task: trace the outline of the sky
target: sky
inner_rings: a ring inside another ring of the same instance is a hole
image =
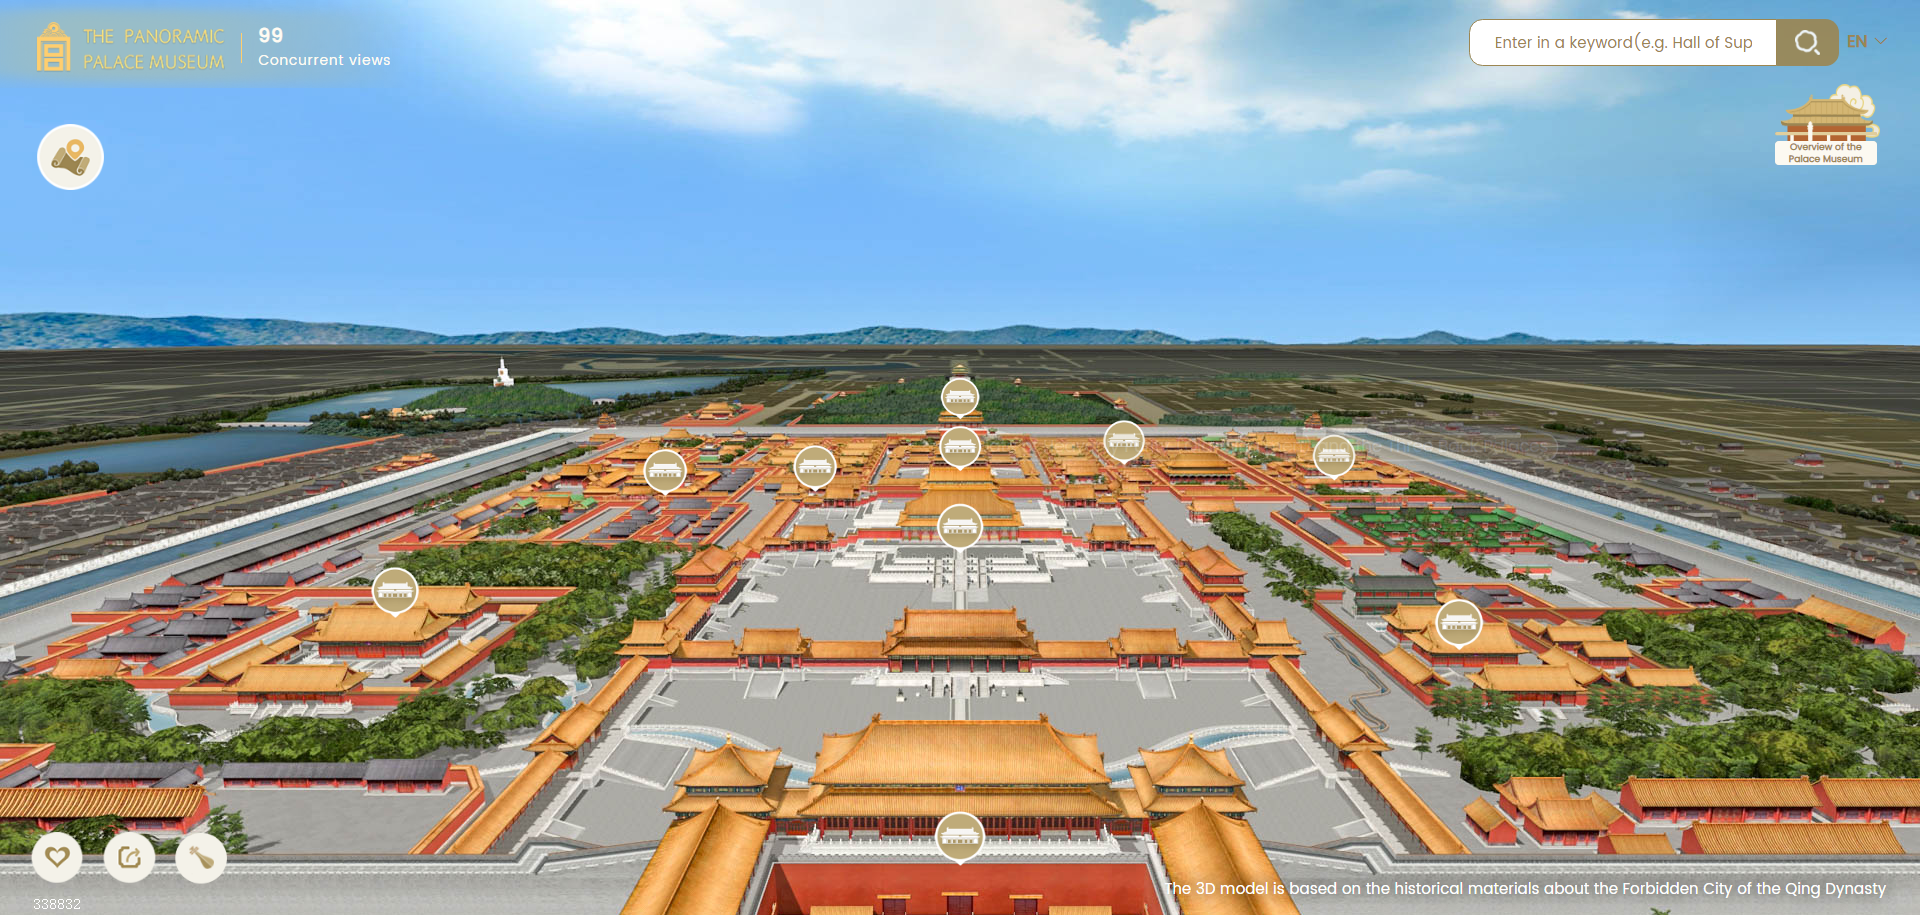
[[[1819,1],[1791,12],[1890,40],[1823,68],[1479,68],[1467,58],[1466,31],[1476,18],[1745,17],[1751,4],[1638,0],[967,0],[567,0],[552,3],[300,4],[394,65],[353,85],[203,88],[58,86],[16,75],[0,81],[0,133],[22,151],[0,192],[0,310],[286,318],[376,324],[452,333],[618,326],[657,332],[806,333],[881,324],[959,329],[1025,324],[1155,329],[1185,336],[1321,342],[1444,331],[1685,343],[1920,343],[1916,171],[1901,128],[1919,93],[1920,3]],[[1844,83],[1872,95],[1886,132],[1876,167],[1775,166],[1772,135],[1789,109]],[[62,123],[84,124],[112,148],[111,163],[88,189],[60,192],[25,165],[25,149]],[[264,23],[291,5],[237,6]],[[79,16],[64,2],[37,19]]]

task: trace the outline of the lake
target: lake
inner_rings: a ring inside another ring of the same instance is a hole
[[[217,432],[157,440],[93,444],[0,458],[0,471],[52,466],[67,460],[97,462],[103,472],[120,473],[149,472],[173,468],[209,469],[292,454],[360,440],[354,437],[308,434],[299,429],[224,429]],[[269,421],[306,421],[310,415],[325,412],[363,412],[405,405],[443,388],[424,386],[357,393],[268,412]],[[590,398],[615,397],[623,394],[681,390],[703,391],[736,376],[701,376],[561,383],[553,386]]]
[[[103,472],[120,473],[148,472],[174,468],[210,469],[327,447],[360,440],[343,436],[308,434],[299,429],[238,428],[166,439],[113,442],[0,458],[0,471],[51,466],[66,460],[97,462]]]
[[[409,387],[353,394],[270,411],[267,418],[272,421],[305,421],[315,414],[326,412],[361,412],[403,406],[441,389],[441,387]],[[699,391],[708,389],[735,376],[703,376],[696,378],[683,377],[559,383],[550,385],[588,398],[617,397],[626,394],[639,394],[679,390]]]

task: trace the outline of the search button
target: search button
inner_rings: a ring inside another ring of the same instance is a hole
[[[1838,27],[1833,21],[1824,19],[1784,19],[1775,21],[1776,35],[1776,66],[1825,66],[1836,62],[1839,39]]]

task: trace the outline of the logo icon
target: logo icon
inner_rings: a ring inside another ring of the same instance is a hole
[[[963,469],[976,461],[981,451],[981,438],[971,429],[963,427],[955,427],[947,430],[940,438],[938,448],[943,460],[955,469]]]
[[[832,481],[837,471],[837,458],[830,449],[819,445],[810,445],[800,450],[794,460],[792,467],[796,480],[802,485],[817,492]]]
[[[1874,101],[1857,86],[1843,83],[1827,98],[1809,97],[1806,104],[1789,110],[1790,119],[1779,122],[1784,130],[1776,132],[1776,136],[1806,142],[1864,141],[1877,138],[1881,127],[1870,119],[1875,111]]]
[[[1775,132],[1775,162],[1781,165],[1877,165],[1877,139],[1881,125],[1871,120],[1876,108],[1873,98],[1856,85],[1842,84],[1827,98],[1809,97],[1806,103],[1788,111],[1789,118],[1778,122],[1783,129]]]
[[[1325,476],[1336,479],[1353,469],[1357,461],[1356,453],[1352,442],[1344,436],[1328,435],[1315,442],[1312,451],[1312,458],[1315,469]]]
[[[135,883],[146,878],[154,868],[154,849],[150,840],[143,834],[131,831],[123,831],[116,834],[107,844],[104,857],[108,865],[108,874],[124,883]]]
[[[1144,450],[1144,434],[1140,426],[1133,422],[1123,420],[1112,423],[1103,434],[1102,445],[1109,457],[1124,465],[1140,457]]]
[[[979,854],[985,846],[985,828],[978,818],[968,812],[955,812],[947,815],[940,820],[936,828],[936,845],[941,854],[957,864],[962,864]]]
[[[35,51],[36,71],[45,72],[65,72],[71,70],[71,39],[61,28],[58,22],[53,22],[37,37]]]
[[[43,137],[37,148],[39,170],[49,183],[62,190],[76,190],[86,187],[96,179],[105,163],[105,150],[97,136],[91,131],[79,125],[67,124],[53,129]]]
[[[223,845],[209,833],[195,833],[182,839],[175,856],[175,864],[181,876],[190,882],[197,884],[210,883],[222,874],[227,863],[227,852]]]
[[[73,878],[79,872],[81,864],[81,850],[77,841],[64,832],[50,832],[42,835],[35,843],[31,857],[33,868],[37,875],[50,883],[63,883]]]
[[[943,410],[954,417],[965,417],[975,412],[979,406],[979,391],[974,382],[966,378],[952,378],[942,387],[940,398]]]
[[[1477,639],[1482,632],[1484,621],[1480,608],[1469,600],[1455,599],[1444,603],[1435,614],[1435,629],[1440,639],[1456,649],[1463,649]]]
[[[664,496],[683,486],[688,476],[688,469],[685,459],[677,452],[663,448],[650,454],[643,464],[643,476],[648,486]]]
[[[396,617],[410,611],[418,600],[419,586],[416,577],[410,572],[401,568],[387,568],[378,573],[372,581],[371,589],[373,601],[378,608]]]
[[[65,145],[56,151],[54,157],[50,163],[52,167],[65,169],[76,176],[84,176],[92,159],[83,155],[85,148],[84,141],[77,137],[68,140]]]
[[[978,511],[965,504],[955,504],[942,511],[936,522],[937,536],[947,546],[957,550],[964,550],[978,542],[983,532],[983,520]]]

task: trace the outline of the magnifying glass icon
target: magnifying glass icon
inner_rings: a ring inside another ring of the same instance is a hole
[[[1810,30],[1803,29],[1795,35],[1794,42],[1796,49],[1804,53],[1811,53],[1819,55],[1817,34]],[[1804,36],[1810,40],[1803,46],[1799,39]]]

